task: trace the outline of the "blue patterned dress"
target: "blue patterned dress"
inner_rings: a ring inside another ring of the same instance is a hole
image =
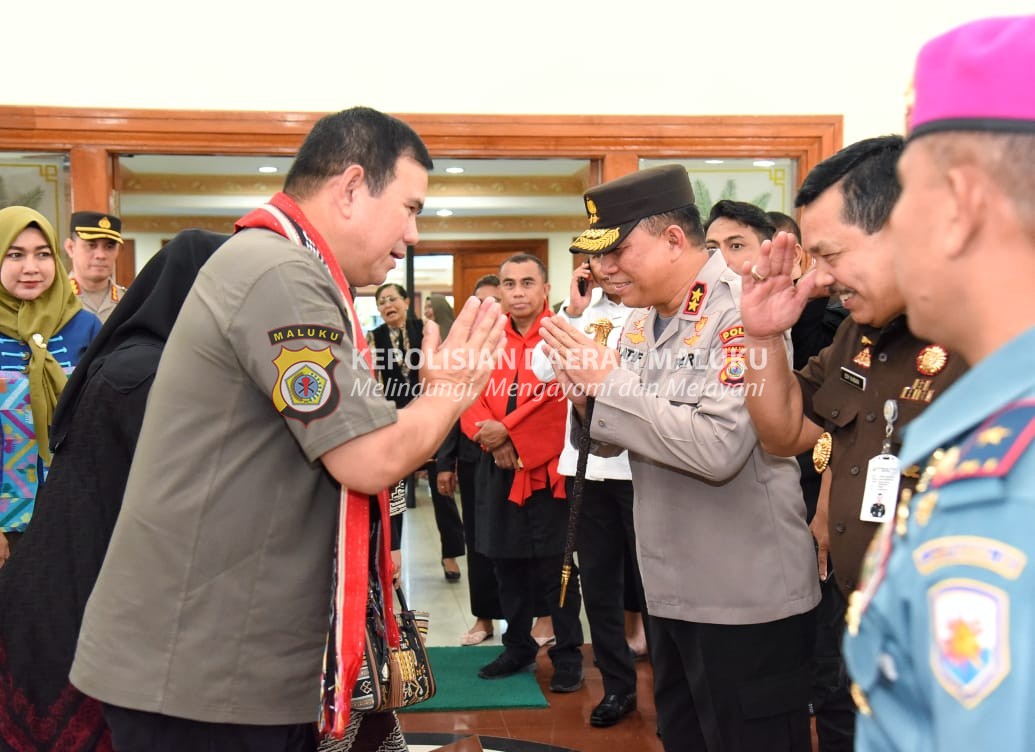
[[[29,355],[29,344],[0,334],[0,459],[0,532],[22,532],[31,518],[36,495],[47,469],[39,455],[30,401],[29,382],[26,371]],[[71,371],[101,326],[99,319],[88,311],[82,310],[48,341],[48,350],[67,373]]]

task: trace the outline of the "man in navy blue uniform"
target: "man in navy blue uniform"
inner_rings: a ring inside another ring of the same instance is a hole
[[[894,519],[876,536],[867,555],[860,587],[849,604],[845,654],[858,707],[857,750],[1031,750],[1035,744],[1035,652],[1030,647],[1035,611],[1035,568],[1027,566],[1035,550],[1035,302],[1031,287],[1035,274],[1035,91],[1029,81],[1035,62],[1035,16],[978,20],[953,30],[925,44],[918,58],[908,144],[898,166],[903,191],[888,223],[889,241],[896,246],[895,273],[905,291],[909,325],[919,337],[935,339],[960,354],[973,367],[908,427],[900,461],[925,468],[913,494],[903,493]]]

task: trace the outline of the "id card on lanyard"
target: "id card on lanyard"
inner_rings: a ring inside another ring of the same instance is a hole
[[[887,400],[884,405],[883,414],[886,421],[885,437],[880,454],[869,460],[860,510],[859,519],[866,522],[889,523],[894,519],[901,475],[901,466],[899,458],[891,453],[891,438],[898,412],[896,400]]]

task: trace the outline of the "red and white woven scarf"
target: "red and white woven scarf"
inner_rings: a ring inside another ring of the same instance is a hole
[[[325,652],[319,723],[321,733],[340,739],[346,730],[351,709],[352,690],[358,676],[363,658],[369,579],[370,495],[355,492],[342,486],[335,548],[330,627]],[[294,200],[279,192],[267,203],[236,222],[235,229],[266,228],[317,254],[341,292],[349,318],[353,345],[361,351],[373,375],[373,365],[356,313],[350,288],[339,263],[320,234],[304,215]],[[388,490],[382,490],[377,495],[381,524],[381,549],[378,556],[387,640],[390,647],[398,648],[400,643],[398,627],[393,611]]]

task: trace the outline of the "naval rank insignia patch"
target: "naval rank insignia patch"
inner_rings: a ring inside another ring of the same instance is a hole
[[[338,390],[332,374],[339,361],[332,354],[329,346],[318,350],[304,347],[298,350],[291,350],[283,347],[273,362],[277,367],[278,373],[272,396],[274,405],[278,411],[286,417],[294,418],[307,425],[312,421],[330,414],[338,404]]]

